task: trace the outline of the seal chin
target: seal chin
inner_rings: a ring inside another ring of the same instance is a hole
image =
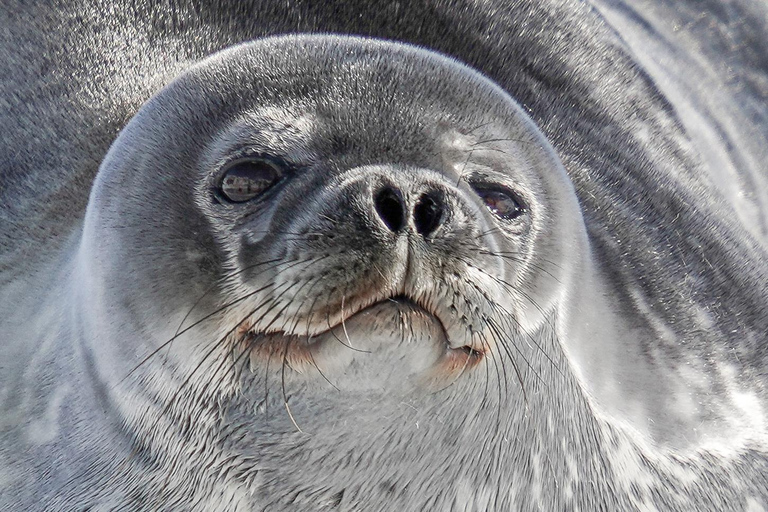
[[[395,295],[339,313],[337,322],[325,328],[308,326],[305,333],[282,331],[262,332],[255,325],[245,326],[237,332],[235,342],[244,358],[247,354],[252,372],[278,360],[300,374],[309,374],[317,370],[324,375],[357,372],[364,367],[368,380],[379,374],[389,374],[394,369],[401,372],[404,360],[411,376],[419,376],[421,384],[438,385],[440,381],[455,379],[463,372],[478,364],[491,347],[478,345],[473,340],[449,335],[439,312],[424,303],[405,295]]]

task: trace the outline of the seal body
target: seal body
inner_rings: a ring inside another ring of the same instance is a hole
[[[641,11],[615,2],[386,3],[212,3],[153,7],[96,3],[86,6],[4,6],[2,134],[0,296],[2,342],[1,503],[13,509],[318,510],[757,510],[768,507],[766,396],[765,160],[768,149],[764,7],[745,3],[703,7],[649,2]]]

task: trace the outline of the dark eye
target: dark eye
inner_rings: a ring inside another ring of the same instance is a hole
[[[513,220],[526,212],[526,208],[514,193],[503,187],[497,186],[477,186],[475,189],[477,193],[491,212],[498,217],[505,220]]]
[[[236,162],[227,169],[222,178],[219,187],[222,194],[232,202],[245,202],[263,193],[275,184],[282,176],[281,170],[276,163],[266,159],[253,159]]]

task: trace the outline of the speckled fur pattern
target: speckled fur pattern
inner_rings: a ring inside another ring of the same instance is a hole
[[[768,8],[759,2],[469,1],[264,1],[255,2],[113,2],[5,3],[0,9],[0,377],[0,510],[768,510],[767,298],[768,181]],[[245,214],[211,199],[215,170],[245,146],[297,163],[302,172]],[[365,199],[384,182],[403,188],[408,213],[423,190],[439,190],[452,213],[420,253],[386,234]],[[345,314],[405,294],[440,317],[441,325],[400,306],[371,310],[331,329],[338,343],[302,362],[285,347],[261,357],[246,331],[278,327],[296,343],[329,327]],[[505,166],[504,176],[528,202],[531,220],[502,231],[469,185]],[[484,355],[434,390],[419,379],[435,357],[438,336],[471,345]],[[269,38],[294,33],[360,35],[409,45],[333,37]]]

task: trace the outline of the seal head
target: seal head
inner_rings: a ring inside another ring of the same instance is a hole
[[[490,82],[455,61],[403,45],[329,37],[283,37],[235,47],[196,66],[148,103],[121,134],[102,165],[89,206],[81,260],[87,270],[89,295],[98,289],[99,302],[88,307],[112,309],[117,301],[132,313],[122,320],[143,335],[119,344],[101,344],[95,350],[108,360],[105,378],[131,369],[129,362],[184,332],[173,344],[169,359],[198,364],[192,353],[211,350],[210,361],[225,353],[247,352],[251,364],[266,363],[272,353],[296,370],[345,371],[353,361],[374,360],[377,352],[395,350],[417,374],[434,368],[439,376],[473,365],[512,331],[533,332],[558,300],[583,229],[568,180],[549,147],[513,101]],[[411,317],[426,319],[423,328],[411,326]],[[392,364],[370,363],[388,373]],[[374,378],[370,368],[354,378]],[[134,285],[125,289],[126,270]]]
[[[205,463],[229,452],[246,470],[237,480],[251,481],[264,463],[277,469],[300,455],[284,445],[299,435],[317,449],[339,458],[366,448],[377,454],[388,451],[386,438],[419,421],[402,409],[445,418],[445,432],[455,437],[474,413],[485,430],[499,417],[500,400],[522,415],[530,380],[558,368],[552,344],[554,311],[563,303],[587,251],[585,232],[571,184],[549,145],[514,101],[490,81],[454,60],[413,47],[386,42],[333,36],[293,36],[266,39],[229,49],[196,65],[149,101],[124,129],[102,164],[90,199],[78,261],[81,322],[90,358],[122,423],[156,460],[159,472]],[[322,464],[315,467],[318,488],[334,488],[339,475],[323,474]],[[417,467],[431,441],[419,439],[407,457]],[[197,439],[200,452],[190,459],[180,439]],[[298,475],[282,475],[285,486],[299,485]],[[354,477],[360,485],[371,485],[371,478]]]

